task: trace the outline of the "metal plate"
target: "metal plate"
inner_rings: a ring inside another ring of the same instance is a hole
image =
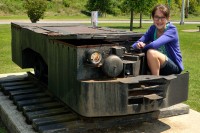
[[[12,25],[19,26],[19,28],[27,29],[37,33],[41,33],[47,35],[52,38],[75,39],[106,39],[121,38],[129,36],[130,37],[141,36],[141,33],[137,33],[123,30],[119,30],[115,29],[98,27],[99,28],[95,28],[85,25],[66,24],[53,24],[49,23],[43,24],[32,24],[32,25],[25,23],[12,23]]]

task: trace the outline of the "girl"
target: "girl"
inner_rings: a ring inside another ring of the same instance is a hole
[[[170,11],[168,7],[164,5],[158,5],[153,8],[152,13],[153,23],[154,23],[142,37],[136,42],[131,46],[136,49],[141,49],[146,52],[147,59],[147,63],[152,75],[162,75],[179,74],[185,68],[183,68],[181,51],[180,50],[178,34],[176,27],[171,23],[169,21],[170,15]]]

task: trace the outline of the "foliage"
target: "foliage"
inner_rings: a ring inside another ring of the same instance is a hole
[[[141,13],[141,12],[145,14],[148,14],[157,1],[153,0],[154,1],[144,0],[133,0],[135,1],[131,0],[123,0],[122,5],[122,10],[125,11],[130,11],[132,10],[136,13]]]
[[[85,10],[85,5],[87,0],[80,0],[82,1],[78,0],[52,0],[47,4],[48,8],[47,6],[47,12],[46,10],[45,16],[73,16],[82,15],[82,11]]]
[[[199,15],[200,14],[200,3],[196,0],[190,0],[189,7],[189,13],[195,15]],[[197,6],[198,4],[199,6]]]
[[[86,6],[86,7],[90,12],[93,11],[99,11],[100,16],[101,15],[112,14],[116,15],[119,10],[118,6],[120,5],[118,4],[120,0],[88,0]]]
[[[122,9],[126,11],[130,11],[131,12],[130,15],[131,13],[130,22],[130,31],[132,31],[133,23],[133,17],[134,15],[132,14],[136,13],[140,13],[140,26],[138,27],[142,27],[142,14],[146,14],[150,12],[151,8],[155,5],[156,1],[142,0],[134,0],[136,1],[130,0],[124,0],[122,3],[122,7],[123,7]]]
[[[0,15],[3,14],[8,15],[6,14],[11,14],[15,15],[16,14],[20,14],[24,13],[23,3],[22,0],[0,0]]]
[[[68,0],[63,0],[63,4],[65,7],[69,7],[70,5],[70,1]]]
[[[188,1],[189,3],[189,14],[196,15],[196,16],[200,15],[200,0],[185,0],[185,9]],[[182,7],[182,0],[175,0],[175,7],[174,5],[173,7],[174,3],[172,3],[173,8],[174,7],[172,11],[177,10],[176,14],[177,16],[178,12],[179,14]],[[172,0],[171,0],[172,2],[174,1]],[[179,8],[179,10],[176,9]]]
[[[46,10],[44,15],[47,16],[72,16],[83,15],[84,12],[88,14],[89,13],[94,10],[98,10],[100,9],[106,12],[103,14],[119,15],[123,15],[125,16],[130,14],[130,5],[123,5],[124,1],[126,2],[126,0],[78,0],[45,0],[43,1],[47,1],[47,10]],[[0,0],[0,15],[3,16],[8,16],[21,14],[19,15],[26,15],[28,10],[24,8],[23,4],[25,0]],[[189,14],[190,16],[195,15],[200,15],[200,0],[190,0]],[[171,11],[173,16],[176,15],[180,15],[180,12],[182,4],[182,0],[170,0]],[[152,0],[154,1],[146,0],[145,1],[144,5],[148,5],[149,10],[150,9],[154,6],[150,4],[148,3],[155,2],[165,4],[166,4],[169,0]],[[127,0],[133,3],[136,2],[136,3],[140,0]],[[149,14],[150,11],[145,11],[141,10],[146,14]],[[141,3],[143,3],[144,0],[141,0]],[[36,0],[31,0],[34,1],[38,1]],[[140,4],[141,5],[143,6],[143,4]],[[136,13],[135,10],[134,13]]]
[[[36,23],[40,19],[44,17],[44,13],[47,7],[46,2],[46,0],[26,0],[24,4],[25,9],[27,10],[27,14],[30,19],[32,23]]]
[[[182,0],[175,0],[175,3],[179,6],[180,10],[182,5]]]
[[[170,0],[170,3],[168,3],[168,0],[158,0],[158,3],[168,5],[168,6],[170,9],[170,15],[173,16],[180,15],[180,13],[182,5],[182,0]]]

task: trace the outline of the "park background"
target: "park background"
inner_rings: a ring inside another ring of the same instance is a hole
[[[3,21],[13,22],[18,21],[29,21],[29,17],[27,15],[27,10],[24,3],[28,1],[34,1],[32,2],[40,1],[45,2],[45,8],[43,16],[40,18],[39,22],[46,21],[44,22],[59,21],[64,22],[69,21],[88,21],[87,25],[90,25],[91,16],[90,13],[95,10],[99,11],[98,21],[98,26],[108,27],[122,29],[126,30],[130,30],[130,22],[131,18],[134,20],[133,25],[131,25],[133,32],[140,32],[144,33],[148,28],[152,24],[150,11],[153,6],[158,3],[166,4],[170,6],[171,12],[171,20],[177,27],[179,34],[180,43],[183,59],[185,70],[183,71],[189,71],[190,75],[189,86],[189,94],[188,99],[185,103],[189,105],[191,109],[193,109],[200,112],[200,84],[199,80],[200,74],[200,54],[200,33],[198,27],[196,27],[200,25],[200,0],[185,0],[185,5],[184,24],[180,25],[182,8],[182,0],[151,0],[153,1],[145,0],[80,0],[15,0],[0,0],[0,22]],[[0,74],[4,73],[8,73],[21,72],[29,71],[30,69],[23,70],[13,63],[11,57],[11,29],[10,24],[1,24],[0,27]],[[4,129],[0,128],[0,132],[5,132]],[[111,21],[108,23],[100,23],[104,21]],[[140,17],[142,21],[140,22]]]

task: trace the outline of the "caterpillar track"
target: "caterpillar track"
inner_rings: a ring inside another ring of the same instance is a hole
[[[9,99],[13,101],[13,104],[15,104],[18,110],[23,113],[23,115],[26,119],[26,123],[32,125],[33,129],[37,132],[41,133],[68,132],[90,132],[103,131],[103,129],[116,127],[129,124],[134,122],[143,121],[147,121],[153,119],[157,119],[158,115],[157,111],[143,114],[125,116],[115,117],[110,117],[88,118],[84,117],[77,114],[55,97],[49,92],[47,90],[48,85],[44,84],[34,77],[34,75],[29,72],[27,74],[28,76],[24,78],[16,78],[8,80],[0,81],[0,87],[3,94],[9,97]]]

